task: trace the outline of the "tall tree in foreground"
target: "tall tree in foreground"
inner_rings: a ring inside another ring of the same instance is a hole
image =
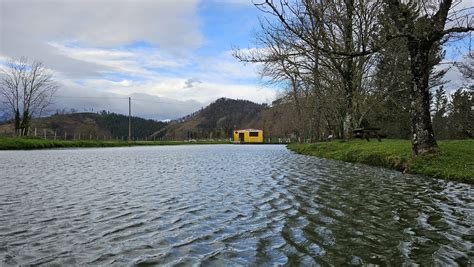
[[[412,150],[413,155],[418,155],[436,152],[439,150],[437,143],[434,136],[430,113],[430,103],[429,82],[430,74],[435,63],[431,60],[430,55],[440,47],[452,34],[472,31],[474,28],[469,17],[465,19],[465,25],[461,25],[462,21],[457,16],[448,21],[454,21],[453,26],[446,29],[448,20],[448,16],[453,4],[453,0],[435,0],[425,1],[411,0],[407,1],[397,0],[385,0],[386,8],[385,13],[389,20],[388,27],[391,31],[391,35],[401,37],[409,53],[412,84],[410,88],[411,106]]]
[[[57,85],[53,78],[52,73],[40,62],[36,61],[29,65],[26,57],[19,60],[12,60],[6,64],[6,66],[0,69],[0,99],[12,115],[14,120],[14,125],[16,134],[21,135],[27,135],[29,130],[30,122],[32,116],[39,114],[52,103],[52,99],[57,89]]]
[[[361,105],[359,100],[363,89],[363,84],[370,72],[371,58],[373,54],[366,51],[371,50],[371,45],[375,40],[374,32],[378,32],[378,15],[381,10],[379,0],[360,1],[356,0],[347,0],[341,1],[337,0],[319,1],[314,1],[306,0],[305,3],[307,10],[311,10],[316,22],[321,28],[321,36],[318,41],[313,43],[313,47],[325,51],[321,59],[322,63],[330,67],[341,80],[345,101],[343,125],[343,135],[345,139],[351,139],[354,126],[358,125],[356,115],[356,107]]]

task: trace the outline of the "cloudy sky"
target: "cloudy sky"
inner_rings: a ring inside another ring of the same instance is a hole
[[[182,116],[194,111],[220,97],[247,99],[260,103],[273,101],[276,90],[261,86],[254,66],[246,66],[236,61],[231,55],[232,46],[246,47],[250,44],[252,33],[258,24],[258,12],[249,0],[81,0],[0,0],[0,62],[24,56],[40,61],[53,70],[60,85],[56,100],[57,108],[74,108],[78,110],[108,110],[123,113],[128,113],[127,96],[132,96],[134,114],[155,119],[170,119]]]
[[[10,58],[27,57],[31,60],[39,60],[52,70],[60,84],[54,109],[73,108],[79,111],[90,111],[107,110],[120,113],[128,113],[128,96],[132,97],[134,115],[161,120],[177,118],[192,112],[221,97],[246,99],[257,102],[271,102],[277,94],[276,89],[261,86],[254,66],[241,64],[230,55],[232,47],[252,47],[252,36],[258,24],[259,11],[248,0],[0,0],[0,65]],[[447,77],[457,83],[459,78],[455,72],[450,72]],[[451,58],[457,58],[454,47],[447,55]]]

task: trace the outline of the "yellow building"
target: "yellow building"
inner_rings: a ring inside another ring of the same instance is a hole
[[[233,139],[234,143],[263,143],[264,139],[263,138],[263,132],[262,130],[250,129],[243,129],[241,130],[234,130],[233,135]]]

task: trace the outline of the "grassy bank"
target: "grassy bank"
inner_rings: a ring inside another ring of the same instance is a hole
[[[368,165],[385,167],[395,169],[409,173],[428,175],[434,177],[465,182],[474,184],[474,140],[458,140],[438,141],[441,151],[439,154],[414,158],[411,155],[411,145],[409,140],[384,140],[381,142],[374,141],[368,142],[364,140],[355,140],[347,142],[341,141],[325,142],[310,144],[289,144],[288,148],[298,153],[308,155],[339,160],[368,164]]]
[[[198,141],[194,142],[178,141],[133,141],[129,142],[125,141],[106,141],[84,140],[45,140],[40,138],[24,137],[0,137],[0,150],[26,150],[35,149],[58,148],[65,148],[69,147],[73,148],[86,147],[117,147],[130,146],[153,145],[172,145],[195,144],[226,144],[230,142],[214,141]]]

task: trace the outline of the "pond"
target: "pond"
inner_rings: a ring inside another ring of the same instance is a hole
[[[0,265],[147,265],[175,264],[232,265],[264,265],[287,264],[310,265],[341,265],[356,264],[398,265],[417,263],[423,265],[468,265],[474,262],[473,246],[474,238],[474,197],[472,185],[444,181],[378,168],[294,154],[281,145],[185,145],[87,149],[69,149],[30,151],[0,151]]]

